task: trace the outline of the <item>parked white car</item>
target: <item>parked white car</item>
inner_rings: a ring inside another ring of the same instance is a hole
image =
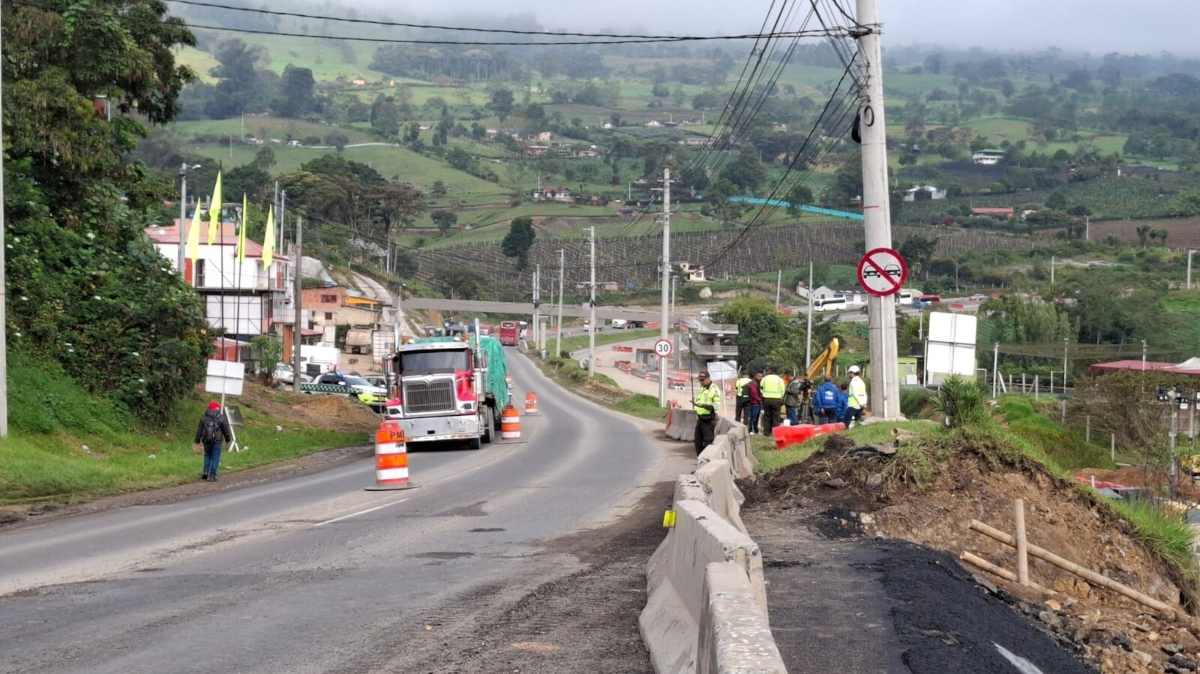
[[[283,383],[290,384],[294,384],[294,370],[290,365],[281,363],[277,365],[272,376],[274,380]],[[310,376],[301,374],[301,383],[311,383],[312,379]]]

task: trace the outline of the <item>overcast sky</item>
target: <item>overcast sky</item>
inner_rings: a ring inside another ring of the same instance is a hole
[[[1151,0],[1139,3],[1126,0],[880,0],[886,44],[940,44],[1007,49],[1039,48],[1051,45],[1103,54],[1111,51],[1153,53],[1168,50],[1180,55],[1200,53],[1194,35],[1198,0]],[[405,10],[430,16],[533,13],[545,28],[592,29],[603,27],[673,33],[757,32],[770,4],[769,0],[605,0],[601,2],[583,2],[539,0],[407,0]],[[385,8],[397,6],[384,0],[355,0]],[[855,0],[842,0],[852,6]]]

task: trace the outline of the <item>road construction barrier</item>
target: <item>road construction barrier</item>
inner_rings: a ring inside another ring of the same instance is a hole
[[[501,440],[519,440],[521,436],[519,412],[510,403],[502,410],[501,431]]]
[[[415,486],[410,482],[409,475],[405,436],[398,421],[384,421],[375,434],[375,485],[366,489],[371,490],[386,490],[407,489]]]
[[[538,406],[536,393],[530,392],[526,394],[525,411],[526,415],[538,414]]]
[[[845,430],[845,424],[837,422],[828,424],[819,425],[805,424],[793,426],[780,426],[773,429],[772,434],[777,450],[782,450],[786,447],[802,443],[814,437],[829,433]]]

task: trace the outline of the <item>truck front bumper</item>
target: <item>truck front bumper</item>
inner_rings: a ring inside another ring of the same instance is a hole
[[[455,440],[470,440],[481,436],[478,416],[473,414],[466,416],[447,416],[412,418],[401,419],[400,423],[407,443]]]

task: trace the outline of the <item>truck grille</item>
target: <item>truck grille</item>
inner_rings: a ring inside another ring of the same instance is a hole
[[[403,408],[406,414],[424,414],[456,411],[454,384],[452,380],[434,380],[429,382],[417,380],[404,382]]]

